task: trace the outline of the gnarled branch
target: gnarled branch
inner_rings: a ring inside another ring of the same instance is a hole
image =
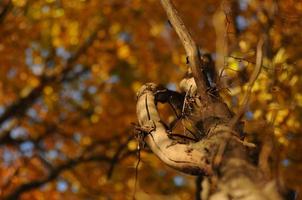
[[[157,90],[157,85],[150,83],[142,87],[138,94],[137,110],[137,114],[140,126],[148,132],[145,139],[148,145],[157,156],[165,163],[171,167],[183,172],[196,175],[201,174],[211,174],[212,170],[210,164],[210,163],[207,159],[207,151],[198,151],[192,146],[185,144],[178,143],[168,137],[166,129],[161,120],[157,109],[154,95]]]

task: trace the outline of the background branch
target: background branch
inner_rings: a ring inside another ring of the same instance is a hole
[[[82,45],[67,61],[65,65],[59,73],[55,73],[49,76],[45,75],[41,76],[40,80],[40,84],[35,88],[31,90],[31,91],[28,95],[17,100],[5,109],[5,111],[0,117],[0,125],[4,123],[5,121],[10,119],[13,117],[20,117],[24,115],[29,107],[41,96],[45,87],[49,84],[58,83],[62,81],[68,80],[72,80],[68,75],[70,74],[68,74],[73,68],[73,66],[78,58],[87,51],[87,49],[92,45],[93,41],[97,39],[97,33],[100,27],[100,24],[96,29],[88,38]],[[2,134],[0,140],[2,140],[2,138],[6,138],[9,132],[5,133],[7,134]]]
[[[4,6],[3,6],[1,11],[0,14],[0,25],[3,23],[9,12],[12,8],[13,7],[12,0],[8,0]]]
[[[45,184],[50,182],[57,178],[60,174],[66,170],[69,170],[81,164],[91,162],[104,162],[110,164],[110,166],[117,164],[118,161],[123,159],[134,153],[129,151],[118,158],[117,159],[114,155],[112,158],[101,154],[86,155],[84,154],[76,158],[72,159],[69,160],[64,163],[57,166],[53,166],[50,170],[47,176],[43,178],[36,180],[31,181],[20,185],[11,192],[10,193],[3,197],[3,200],[15,200],[17,199],[24,193],[42,186]],[[120,147],[115,155],[119,154],[120,156]],[[113,170],[111,166],[111,169],[111,174]],[[95,148],[97,147],[96,145]]]

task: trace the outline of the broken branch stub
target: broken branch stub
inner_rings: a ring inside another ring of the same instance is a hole
[[[139,124],[144,130],[149,130],[145,137],[145,141],[150,148],[164,163],[173,168],[177,170],[188,174],[195,175],[208,175],[212,174],[212,170],[211,165],[207,158],[207,152],[200,150],[189,144],[181,144],[176,141],[169,138],[165,127],[160,117],[156,106],[155,95],[157,91],[158,87],[156,84],[151,83],[147,83],[142,87],[138,93],[137,109],[137,113]]]

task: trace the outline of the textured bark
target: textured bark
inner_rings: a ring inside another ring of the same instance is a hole
[[[176,11],[170,0],[161,0],[162,4],[167,13],[169,19],[183,44],[187,54],[193,78],[186,78],[181,81],[179,95],[185,95],[181,110],[182,114],[194,124],[201,134],[197,141],[189,140],[180,137],[176,139],[163,123],[157,108],[157,102],[165,102],[172,103],[168,100],[174,96],[168,90],[153,83],[148,83],[143,86],[138,93],[137,110],[137,115],[140,127],[141,134],[149,147],[165,164],[175,169],[188,174],[199,176],[203,176],[204,184],[208,187],[203,187],[202,196],[203,199],[217,200],[231,199],[254,200],[277,200],[281,198],[274,180],[269,180],[261,170],[249,160],[248,150],[255,146],[242,140],[242,128],[240,120],[244,112],[250,94],[246,94],[238,113],[235,115],[231,112],[220,97],[218,92],[208,92],[213,90],[210,85],[208,80],[204,73],[207,68],[207,63],[203,61],[204,56],[199,54],[197,46]],[[260,71],[262,58],[261,52],[262,44],[260,39],[257,51],[257,59],[255,69],[250,79],[248,93],[250,93],[252,86]],[[166,94],[167,98],[163,98]]]

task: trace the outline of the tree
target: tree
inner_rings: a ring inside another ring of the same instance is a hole
[[[110,1],[84,0],[5,0],[0,3],[0,144],[1,199],[120,199],[131,198],[144,199],[153,198],[185,199],[200,198],[199,192],[214,199],[229,193],[235,197],[243,186],[247,190],[257,186],[251,195],[242,194],[241,198],[252,198],[256,195],[269,197],[285,195],[287,188],[296,189],[298,195],[302,185],[300,176],[301,162],[301,100],[300,59],[301,52],[300,17],[301,7],[299,2],[281,1],[185,1],[174,1],[181,17],[175,13],[170,4],[164,4],[164,9],[159,8],[161,2],[152,0]],[[229,181],[242,182],[243,178],[246,183],[230,189]],[[194,35],[189,35],[183,23],[178,23],[183,20]],[[164,139],[169,148],[162,148],[164,144],[157,144]],[[130,126],[138,117],[140,125]],[[161,83],[162,87],[156,84],[144,84],[148,82]],[[137,105],[134,99],[139,90]],[[195,175],[188,176],[178,171]],[[177,169],[172,170],[163,163]],[[140,150],[139,157],[137,150],[138,143]],[[180,164],[179,160],[189,162]],[[164,11],[168,11],[168,18]]]
[[[190,70],[193,77],[184,79],[180,86],[183,90],[183,94],[172,92],[167,89],[151,83],[144,85],[138,94],[137,113],[140,125],[139,129],[141,136],[143,142],[146,139],[147,144],[158,157],[169,166],[183,172],[200,176],[206,176],[205,182],[211,182],[210,188],[204,188],[204,192],[203,199],[211,199],[215,200],[230,199],[281,199],[275,180],[265,180],[265,173],[267,169],[261,169],[260,167],[268,164],[259,163],[258,169],[248,157],[248,153],[245,147],[254,147],[254,145],[245,143],[242,139],[243,132],[240,121],[241,118],[246,109],[249,97],[254,83],[260,72],[262,65],[262,53],[263,39],[259,40],[257,51],[255,68],[250,78],[245,96],[238,113],[234,115],[228,108],[220,96],[215,84],[211,84],[211,80],[217,80],[216,69],[210,69],[214,67],[206,56],[201,54],[198,47],[192,38],[178,14],[175,8],[170,0],[161,0],[162,4],[166,11],[169,19],[181,40],[186,51],[187,59],[187,63],[190,67]],[[193,137],[192,139],[184,134],[177,141],[174,137],[179,137],[171,132],[171,127],[166,127],[158,112],[156,104],[160,101],[170,103],[175,109],[179,110],[176,121],[185,117],[195,129],[194,131],[187,129]]]

